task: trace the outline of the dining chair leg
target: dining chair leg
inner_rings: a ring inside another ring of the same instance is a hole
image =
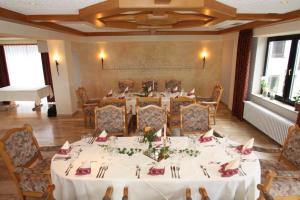
[[[186,200],[192,200],[191,193],[191,189],[190,188],[186,188]]]
[[[128,187],[124,187],[123,191],[123,195],[122,200],[128,200]]]

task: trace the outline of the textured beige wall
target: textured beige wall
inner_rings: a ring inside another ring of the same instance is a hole
[[[186,91],[196,87],[196,94],[205,95],[210,95],[212,89],[215,84],[220,81],[221,72],[222,50],[222,41],[215,40],[213,41],[190,41],[186,42],[178,41],[137,42],[114,42],[92,43],[72,43],[72,49],[79,55],[81,80],[82,85],[87,88],[88,93],[90,97],[103,96],[111,89],[117,90],[118,84],[118,80],[125,79],[132,79],[136,81],[135,90],[140,92],[142,80],[149,79],[153,79],[158,80],[159,90],[164,92],[164,84],[165,80],[174,78],[182,81],[182,86]],[[205,69],[202,68],[202,61],[199,57],[199,52],[203,51],[205,48],[208,54]],[[101,69],[101,63],[98,57],[101,50],[104,51],[107,56],[104,62],[104,70]],[[141,68],[139,69],[129,69],[131,68]]]

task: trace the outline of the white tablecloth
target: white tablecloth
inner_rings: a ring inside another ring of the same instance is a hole
[[[185,96],[187,96],[187,93],[185,92],[184,91],[181,95],[181,92],[172,93],[170,92],[157,92],[153,94],[158,97],[161,97],[162,103],[162,107],[167,109],[168,111],[170,108],[170,99],[171,97],[175,97],[180,95]],[[129,113],[131,111],[134,116],[136,113],[136,97],[137,99],[136,93],[127,93],[125,94],[126,102],[126,108]],[[121,95],[119,94],[115,94],[114,92],[113,97],[118,97]],[[195,98],[195,96],[193,94],[192,96],[188,96],[191,98]],[[106,97],[102,98],[104,99],[108,98]]]
[[[148,175],[148,169],[156,163],[150,158],[141,153],[137,153],[131,156],[125,154],[113,153],[108,153],[105,148],[98,146],[105,143],[95,143],[91,145],[80,141],[73,144],[72,155],[76,155],[76,151],[81,148],[83,150],[80,154],[74,161],[52,160],[51,167],[52,180],[56,187],[54,193],[56,199],[72,200],[76,199],[85,200],[102,198],[108,186],[114,186],[113,199],[117,200],[121,199],[124,185],[129,187],[129,200],[161,200],[166,199],[183,200],[185,195],[185,189],[189,186],[192,190],[192,195],[193,199],[199,199],[198,187],[205,186],[211,199],[237,200],[242,199],[253,200],[257,198],[258,194],[256,186],[260,181],[260,164],[255,154],[241,156],[232,148],[226,147],[228,153],[225,152],[225,143],[220,138],[221,144],[217,144],[215,140],[208,143],[203,143],[191,146],[188,138],[184,137],[172,137],[170,148],[175,149],[193,148],[199,150],[200,154],[196,157],[184,156],[178,153],[165,160],[163,160],[157,165],[165,167],[165,175],[153,176]],[[236,158],[247,159],[240,164],[247,175],[243,176],[238,174],[231,177],[221,177],[218,171],[220,165],[212,162],[218,162],[224,163]],[[137,137],[123,137],[117,139],[116,147],[139,148],[145,149],[148,146],[137,142]],[[92,171],[90,175],[80,176],[75,175],[76,169],[86,160],[91,162]],[[180,165],[180,171],[181,179],[175,179],[171,177],[170,165]],[[103,179],[95,178],[99,168],[102,165],[108,165],[109,167]],[[139,180],[135,175],[137,165],[141,166],[141,177]],[[212,178],[209,178],[204,175],[200,165],[204,165]],[[71,170],[67,177],[64,173],[71,161],[74,166]]]
[[[9,86],[1,88],[0,89],[0,101],[35,101],[36,106],[37,105],[40,105],[41,99],[48,96],[53,97],[53,92],[50,86],[48,85],[44,85],[46,86],[34,87],[29,88],[27,87],[19,87]]]

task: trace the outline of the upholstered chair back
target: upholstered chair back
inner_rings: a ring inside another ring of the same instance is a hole
[[[185,106],[195,103],[195,99],[194,98],[184,97],[180,97],[182,96],[175,98],[171,98],[170,101],[170,114],[173,115],[180,115],[180,108],[181,106]]]
[[[95,127],[96,129],[101,131],[105,130],[107,132],[111,135],[122,135],[126,134],[126,130],[125,111],[125,107],[117,107],[113,105],[109,105],[99,108],[95,108]]]
[[[178,91],[181,91],[181,81],[179,80],[171,79],[173,80],[169,80],[165,82],[165,89],[167,90],[171,90],[175,88],[176,86],[178,87]]]
[[[137,107],[144,107],[150,105],[155,105],[159,107],[161,107],[161,97],[138,97],[137,100]]]
[[[209,122],[209,107],[207,106],[203,106],[199,104],[192,104],[190,105],[181,107],[181,130],[183,133],[194,132],[205,132],[209,130],[210,129]]]
[[[218,102],[222,99],[221,98],[223,91],[223,87],[219,84],[218,84],[214,87],[212,95],[212,100],[216,102]]]
[[[167,115],[165,109],[162,108],[154,105],[149,105],[145,107],[138,107],[137,112],[137,130],[138,132],[142,132],[146,126],[150,127],[156,131],[157,131],[165,126],[163,125],[167,123]]]
[[[21,128],[17,128],[9,130],[0,141],[0,150],[2,154],[6,159],[6,160],[10,160],[12,164],[11,167],[15,168],[20,167],[26,167],[32,164],[36,159],[41,158],[41,155],[39,151],[39,148],[35,139],[33,135],[31,126],[26,124]]]
[[[158,90],[158,85],[157,81],[153,80],[145,80],[147,81],[142,81],[142,86],[146,86],[147,88],[151,87],[153,89],[151,90],[157,92]]]
[[[134,81],[132,80],[121,80],[118,82],[119,92],[122,93],[123,93],[126,88],[128,87],[128,91],[131,92],[133,92],[134,86]]]
[[[286,159],[292,163],[299,169],[300,169],[300,128],[298,125],[294,125],[289,128],[288,135],[285,141],[283,148],[282,155],[280,155],[286,158]]]

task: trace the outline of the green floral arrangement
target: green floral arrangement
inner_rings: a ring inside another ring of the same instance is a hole
[[[138,153],[142,151],[142,149],[136,148],[129,148],[131,149],[124,148],[120,149],[122,148],[119,148],[117,149],[119,154],[127,154],[128,156],[132,156],[133,154]]]
[[[148,88],[146,84],[142,84],[144,85],[142,86],[143,92],[146,98],[148,95]]]
[[[169,146],[165,146],[161,148],[159,154],[158,160],[167,159],[169,156]]]
[[[300,104],[300,89],[295,97],[292,98],[294,99],[295,103]]]
[[[145,127],[144,130],[144,142],[148,142],[148,150],[152,149],[152,142],[154,142],[156,137],[156,131],[150,127]]]
[[[191,157],[197,157],[200,153],[200,151],[198,150],[193,150],[185,148],[185,149],[178,150],[178,153],[182,153],[180,154],[184,153],[190,156]]]

